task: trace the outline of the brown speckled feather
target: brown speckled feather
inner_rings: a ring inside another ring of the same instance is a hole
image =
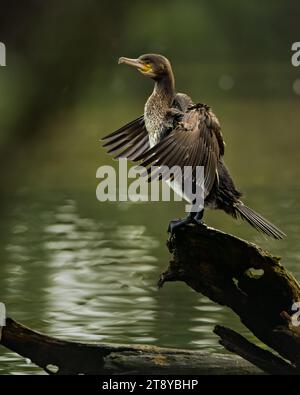
[[[199,104],[191,107],[176,121],[173,130],[162,140],[148,151],[138,157],[137,160],[142,160],[141,166],[149,167],[150,179],[155,179],[155,175],[151,173],[150,166],[168,166],[169,169],[173,166],[179,166],[182,168],[185,166],[190,166],[194,169],[198,166],[204,166],[204,170],[205,180],[204,179],[205,195],[207,196],[211,190],[216,180],[218,164],[220,158],[224,152],[224,144],[220,130],[220,127],[216,117],[207,106]],[[162,171],[161,179],[166,179],[168,174]]]
[[[192,203],[194,198],[194,192],[184,190],[187,182],[191,181],[192,187],[202,187],[202,179],[198,178],[194,171],[188,175],[182,173],[184,166],[188,166],[195,170],[196,166],[204,166],[204,208],[220,209],[235,218],[240,217],[256,229],[271,237],[278,239],[285,237],[284,233],[269,221],[243,203],[241,192],[237,189],[229,172],[223,160],[225,146],[218,120],[209,107],[203,104],[194,105],[191,98],[185,94],[175,92],[175,80],[171,65],[168,59],[158,54],[145,54],[136,59],[120,58],[118,63],[124,63],[136,68],[144,75],[154,79],[154,88],[145,105],[143,116],[131,122],[115,132],[103,138],[105,148],[116,158],[127,158],[137,162],[142,161],[141,165],[146,167],[145,173],[148,177],[149,182],[157,178],[165,180],[178,193],[183,196],[186,201]],[[191,221],[199,224],[203,214],[203,208],[198,207],[196,216],[191,215],[171,226],[172,233],[176,227],[182,226]],[[187,178],[181,179],[182,174]]]

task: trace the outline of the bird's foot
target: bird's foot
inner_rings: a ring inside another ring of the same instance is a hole
[[[197,224],[196,225],[200,227],[200,226],[202,227],[206,227],[206,225],[203,220],[199,220],[195,218],[194,217],[193,223]]]
[[[193,222],[193,218],[190,215],[186,217],[186,218],[175,220],[170,221],[168,228],[168,233],[170,233],[172,235],[176,232],[174,231],[188,224]]]
[[[205,226],[203,219],[204,210],[200,210],[202,211],[197,212],[193,219],[193,222],[199,226]]]
[[[172,235],[174,234],[177,229],[182,227],[188,224],[193,223],[197,225],[198,226],[206,226],[203,220],[203,216],[204,210],[203,210],[196,213],[192,212],[186,217],[182,219],[170,221],[168,228],[168,232]]]

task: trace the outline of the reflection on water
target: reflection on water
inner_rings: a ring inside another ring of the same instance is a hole
[[[155,286],[159,274],[167,264],[168,256],[165,245],[165,236],[151,234],[145,225],[138,224],[130,225],[122,224],[119,218],[125,216],[124,222],[129,223],[136,209],[132,207],[124,211],[108,204],[106,215],[102,211],[95,211],[93,216],[88,217],[77,201],[62,197],[39,196],[33,199],[30,195],[12,203],[15,208],[3,218],[2,231],[9,228],[1,242],[1,300],[5,301],[9,315],[22,322],[48,334],[62,338],[92,342],[143,343],[162,345],[174,347],[199,348],[222,351],[212,330],[215,324],[221,323],[233,327],[245,333],[244,329],[232,313],[225,308],[214,304],[206,298],[196,294],[182,283],[169,283],[159,292]],[[12,353],[1,349],[1,372],[19,373],[40,372],[33,365]],[[296,264],[300,258],[298,246],[292,245],[284,260]],[[246,226],[244,230],[256,238],[256,234]],[[164,209],[160,208],[163,222],[167,222],[167,218],[163,218]],[[291,218],[290,231],[295,226]],[[153,216],[153,209],[146,212]],[[41,202],[32,204],[32,199]]]
[[[156,305],[151,288],[140,279],[154,269],[155,260],[152,250],[158,245],[150,236],[146,235],[145,227],[121,226],[116,225],[113,229],[110,225],[96,224],[93,220],[81,219],[76,211],[75,205],[71,201],[67,207],[69,214],[63,218],[62,224],[60,215],[56,216],[59,223],[45,227],[46,240],[45,249],[51,252],[51,258],[48,262],[51,272],[48,286],[45,290],[47,297],[47,314],[48,330],[68,337],[85,339],[90,337],[98,341],[108,340],[117,342],[122,340],[122,333],[126,333],[124,341],[131,337],[133,341],[142,343],[156,340],[150,334],[155,313]],[[70,313],[78,318],[73,324],[74,319]],[[58,211],[63,211],[64,207],[60,207]],[[70,324],[73,328],[69,332]]]

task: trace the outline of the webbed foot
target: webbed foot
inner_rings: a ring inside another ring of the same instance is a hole
[[[204,210],[200,210],[202,211],[197,212],[193,219],[193,222],[200,226],[205,226],[203,219]]]
[[[188,224],[193,222],[193,217],[190,215],[189,214],[186,218],[175,220],[170,221],[168,228],[168,232],[172,234],[170,235],[174,234],[175,230]]]
[[[188,216],[182,219],[174,220],[170,221],[168,228],[168,232],[172,235],[174,234],[175,230],[186,225],[190,223],[194,223],[199,226],[206,226],[203,221],[203,219],[204,209],[200,211],[195,213],[196,212],[190,212]]]

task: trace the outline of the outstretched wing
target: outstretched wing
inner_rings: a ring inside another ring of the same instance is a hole
[[[171,176],[168,170],[164,170],[162,166],[166,166],[169,169],[174,166],[178,166],[183,170],[184,166],[191,166],[194,171],[197,166],[204,166],[204,182],[205,196],[207,196],[211,190],[218,175],[217,171],[219,159],[224,153],[224,144],[221,133],[219,122],[207,105],[198,104],[189,108],[177,122],[170,134],[166,136],[163,140],[146,152],[137,157],[137,160],[142,160],[141,166],[147,167],[150,181],[156,178],[156,174],[160,174],[159,179],[167,179]],[[153,174],[150,166],[160,167],[160,170]]]
[[[140,156],[150,149],[149,138],[145,125],[144,118],[145,117],[141,116],[114,132],[100,139],[104,142],[103,146],[107,149],[109,154],[113,155],[114,159],[125,158],[135,161]],[[173,107],[181,111],[184,111],[193,104],[190,98],[186,95],[181,93],[176,93],[172,107]]]
[[[108,153],[114,156],[114,159],[125,158],[133,160],[147,151],[150,147],[148,134],[145,125],[143,115],[135,120],[127,124],[121,128],[114,132],[102,138],[102,141],[104,141],[103,147],[108,148]]]

